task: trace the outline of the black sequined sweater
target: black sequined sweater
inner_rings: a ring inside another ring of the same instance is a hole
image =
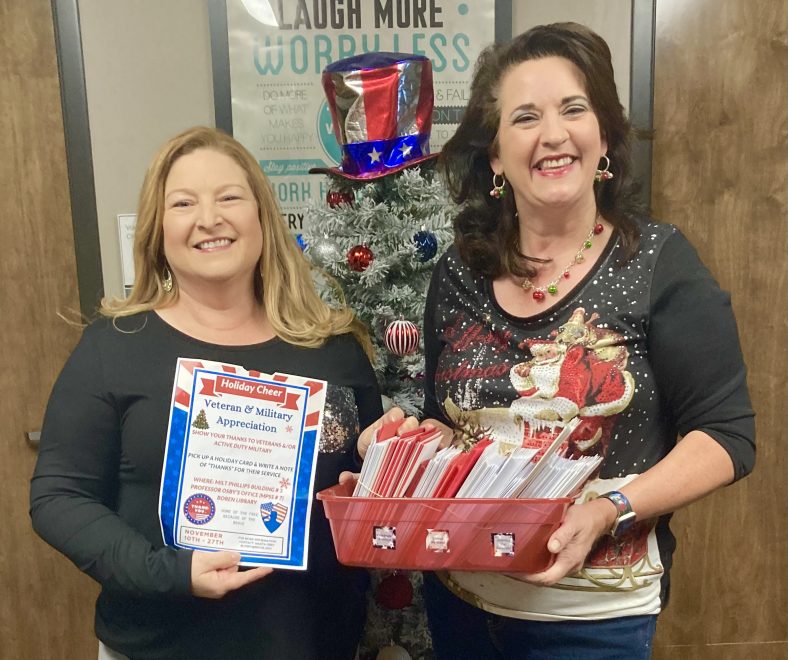
[[[729,295],[721,290],[688,241],[675,226],[639,220],[640,244],[636,255],[627,262],[615,233],[589,274],[552,307],[549,293],[542,314],[517,319],[497,305],[489,279],[473,275],[453,247],[442,257],[433,274],[425,311],[425,415],[465,429],[468,433],[516,440],[533,447],[543,447],[571,418],[580,417],[580,424],[566,447],[573,456],[603,455],[599,473],[588,483],[581,497],[591,497],[618,487],[658,463],[674,446],[678,437],[699,429],[713,438],[729,453],[737,479],[747,474],[754,465],[754,415],[747,390],[746,373]],[[658,612],[665,602],[674,543],[667,515],[658,520],[640,521],[621,539],[604,538],[592,551],[581,574],[564,580],[555,588],[537,588],[499,574],[452,574],[446,582],[458,594],[489,611],[529,619],[597,618]]]

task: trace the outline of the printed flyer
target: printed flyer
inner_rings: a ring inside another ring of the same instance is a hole
[[[180,358],[176,371],[160,495],[159,509],[164,542],[170,546],[203,550],[235,550],[242,554],[241,564],[305,570],[308,562],[308,539],[314,475],[326,388],[326,382],[283,374],[262,374],[234,365]]]
[[[459,1],[455,0],[287,0],[226,0],[233,134],[258,160],[271,181],[290,230],[297,234],[304,229],[304,207],[311,201],[325,200],[327,192],[324,175],[308,175],[309,168],[337,166],[342,154],[333,132],[331,116],[321,84],[321,72],[332,62],[362,53],[387,51],[423,55],[431,59],[433,68],[434,106],[430,149],[435,154],[454,133],[467,103],[474,62],[483,48],[494,42],[494,0]]]

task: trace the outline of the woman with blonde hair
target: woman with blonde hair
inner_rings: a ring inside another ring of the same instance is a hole
[[[216,129],[197,127],[176,136],[160,149],[149,168],[142,186],[134,245],[135,285],[128,298],[103,302],[100,312],[109,317],[126,316],[163,307],[170,307],[178,298],[179,290],[178,279],[173,279],[165,254],[163,235],[164,198],[166,178],[175,161],[181,156],[200,149],[212,150],[228,156],[244,171],[252,194],[259,208],[259,217],[263,238],[258,268],[254,272],[254,294],[256,302],[267,311],[268,320],[276,334],[287,341],[311,347],[319,346],[327,337],[351,331],[368,354],[371,348],[367,332],[349,309],[329,307],[321,301],[312,283],[310,267],[284,223],[280,221],[280,211],[267,178],[249,152],[236,140]]]
[[[366,332],[348,309],[332,309],[321,301],[312,282],[310,268],[284,224],[269,184],[255,159],[237,141],[215,129],[199,127],[185,131],[167,142],[156,154],[143,182],[134,245],[136,283],[128,299],[103,302],[102,318],[88,326],[53,388],[42,431],[41,450],[31,485],[31,514],[36,532],[102,585],[94,619],[103,657],[160,658],[353,658],[365,617],[365,573],[337,564],[328,525],[319,502],[312,505],[307,571],[238,570],[238,553],[193,551],[164,546],[158,516],[158,498],[176,359],[188,357],[239,365],[265,373],[288,373],[327,381],[326,403],[314,484],[315,492],[336,483],[341,471],[353,469],[382,413],[380,395],[367,355],[370,345]],[[403,417],[400,410],[389,411],[386,421]]]

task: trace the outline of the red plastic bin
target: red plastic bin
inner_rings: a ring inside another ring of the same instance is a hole
[[[330,525],[338,559],[341,563],[353,566],[426,570],[450,569],[454,570],[534,573],[545,570],[553,563],[554,555],[548,551],[546,545],[552,533],[559,527],[572,500],[568,498],[544,499],[456,499],[376,498],[350,497],[356,484],[351,481],[328,488],[318,493]]]

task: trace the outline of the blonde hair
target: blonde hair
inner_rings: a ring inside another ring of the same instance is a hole
[[[310,265],[286,227],[269,181],[252,155],[236,140],[218,129],[206,127],[193,127],[174,137],[160,148],[147,170],[140,193],[133,249],[135,272],[135,285],[126,299],[103,299],[99,312],[113,319],[168,306],[178,299],[178,285],[174,278],[171,292],[165,291],[163,280],[167,265],[163,245],[164,188],[170,171],[176,160],[199,149],[211,149],[231,157],[244,171],[258,207],[259,219],[263,235],[263,246],[254,280],[254,294],[259,304],[263,307],[276,335],[292,344],[308,347],[318,347],[331,336],[352,332],[368,355],[372,358],[372,346],[367,329],[346,306],[330,307],[320,297],[315,287]]]

